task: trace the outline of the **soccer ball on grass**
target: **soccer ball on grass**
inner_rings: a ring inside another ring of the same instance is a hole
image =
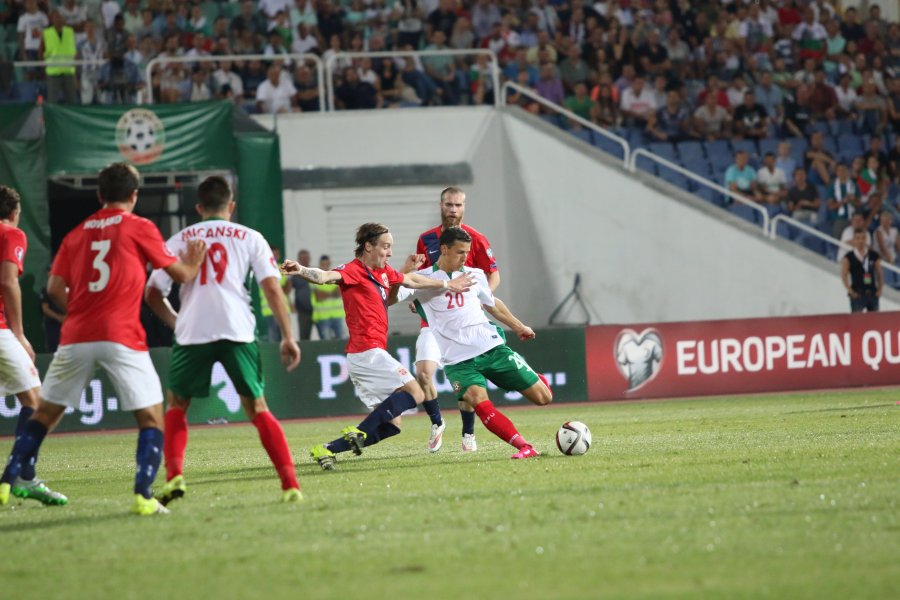
[[[584,423],[577,421],[570,421],[563,424],[559,429],[556,436],[556,440],[557,446],[562,453],[566,455],[583,455],[589,450],[592,442],[592,438],[590,430]]]

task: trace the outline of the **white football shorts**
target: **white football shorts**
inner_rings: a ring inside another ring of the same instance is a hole
[[[163,403],[163,393],[159,377],[153,366],[149,352],[135,350],[114,342],[101,341],[70,344],[59,347],[48,369],[41,395],[42,399],[52,403],[78,409],[83,391],[99,366],[104,369],[116,389],[120,411],[134,411]]]
[[[422,327],[416,341],[416,347],[415,362],[426,361],[431,361],[437,363],[439,369],[443,369],[440,349],[433,333],[429,327]]]
[[[350,378],[355,387],[360,399],[371,411],[395,391],[414,379],[408,370],[387,352],[379,347],[359,353],[347,354],[348,369]]]
[[[41,382],[37,369],[20,342],[9,329],[0,329],[0,396],[14,395],[40,386]]]

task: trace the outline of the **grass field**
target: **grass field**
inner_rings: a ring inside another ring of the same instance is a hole
[[[199,427],[192,430],[185,470],[190,490],[167,517],[138,518],[128,514],[135,439],[134,433],[51,437],[44,447],[38,473],[72,500],[68,508],[47,508],[32,502],[0,509],[0,537],[5,554],[0,562],[0,586],[4,598],[360,598],[536,598],[900,598],[900,395],[896,389],[661,402],[574,405],[507,412],[544,455],[532,461],[509,461],[512,451],[477,424],[480,450],[464,456],[457,448],[458,417],[451,413],[445,449],[433,456],[423,452],[429,423],[425,417],[408,418],[403,434],[359,456],[342,458],[336,472],[322,472],[305,458],[309,446],[328,439],[351,420],[285,424],[307,500],[299,506],[280,505],[276,478],[251,426]],[[593,429],[594,447],[583,457],[562,457],[552,443],[556,428],[567,419],[582,419]]]

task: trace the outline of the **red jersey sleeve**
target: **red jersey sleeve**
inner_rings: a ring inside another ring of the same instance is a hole
[[[151,221],[141,218],[135,222],[133,233],[135,241],[148,262],[150,262],[154,269],[164,268],[173,264],[178,260],[168,248],[159,230]]]
[[[355,261],[337,266],[334,270],[342,274],[342,281],[338,283],[341,286],[352,286],[357,284],[365,277],[364,272]]]
[[[3,237],[0,246],[0,260],[12,262],[17,265],[18,271],[18,275],[22,276],[23,270],[23,266],[27,245],[27,239],[23,231],[15,228],[9,228]]]
[[[404,274],[397,271],[390,266],[386,264],[385,267],[385,271],[388,277],[388,285],[389,287],[403,282],[404,278]]]
[[[480,236],[475,237],[472,250],[473,260],[472,266],[479,268],[488,274],[498,271],[497,263],[487,238]]]

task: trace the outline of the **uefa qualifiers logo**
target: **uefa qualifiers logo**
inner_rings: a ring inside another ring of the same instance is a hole
[[[660,372],[664,351],[663,341],[660,334],[655,328],[649,328],[639,333],[629,329],[624,329],[618,335],[615,342],[614,349],[616,364],[619,371],[628,381],[628,392],[636,390],[652,380]]]
[[[123,113],[116,126],[116,142],[120,153],[129,162],[138,166],[153,163],[163,154],[166,139],[164,125],[154,112],[143,108],[136,108]]]

